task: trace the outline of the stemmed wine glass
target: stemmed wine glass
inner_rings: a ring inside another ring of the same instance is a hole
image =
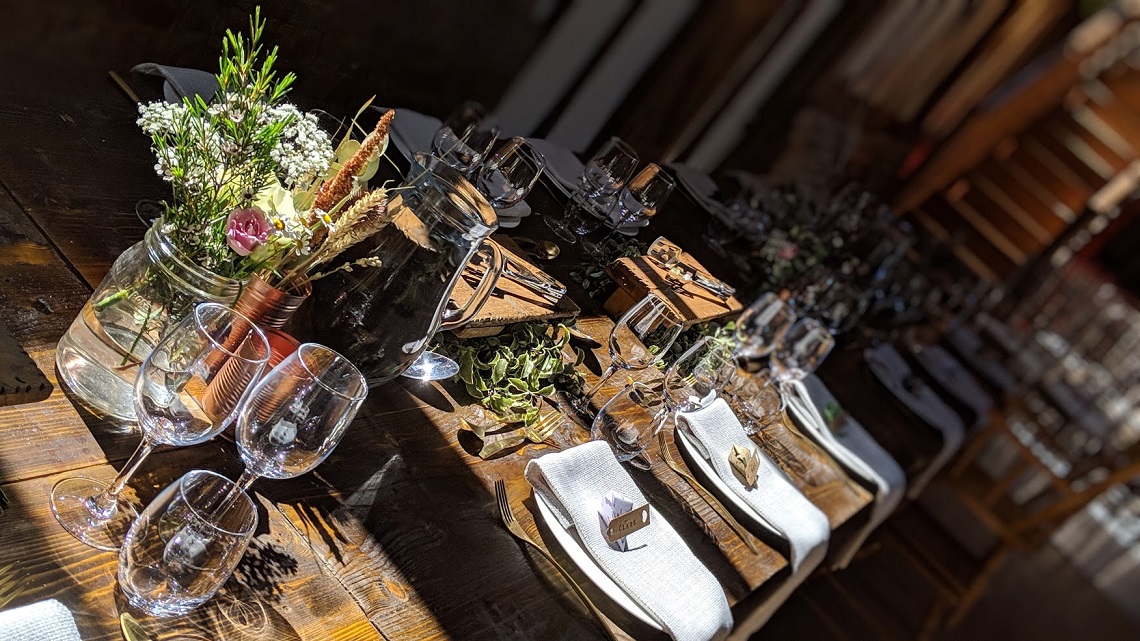
[[[766,358],[785,337],[796,321],[796,314],[789,305],[776,294],[769,292],[760,297],[741,313],[736,324],[736,356],[745,361],[757,361]]]
[[[606,440],[619,462],[627,462],[640,469],[649,469],[649,463],[640,456],[656,435],[661,425],[660,417],[664,414],[664,403],[662,395],[649,386],[639,382],[632,382],[603,406],[591,424],[591,440]]]
[[[236,431],[238,448],[246,469],[235,484],[246,491],[259,476],[286,480],[306,473],[321,463],[337,445],[367,395],[367,384],[359,369],[338,353],[317,343],[305,343],[265,376],[253,389],[239,417]]]
[[[750,435],[756,434],[764,427],[779,421],[786,407],[786,402],[770,370],[766,368],[754,373],[738,372],[724,391],[725,399],[739,419],[746,433]]]
[[[803,318],[796,322],[770,356],[773,373],[782,386],[794,380],[801,380],[814,371],[823,361],[834,346],[834,338],[823,324],[813,318]]]
[[[467,176],[471,176],[484,160],[499,136],[499,130],[483,106],[473,101],[466,101],[448,117],[437,131],[432,142],[433,153],[447,164]]]
[[[514,137],[488,158],[478,172],[477,187],[497,211],[512,207],[524,199],[544,171],[546,164],[545,157],[522,137]]]
[[[682,331],[682,320],[669,306],[666,302],[655,295],[650,294],[633,306],[620,317],[610,334],[608,341],[608,350],[611,362],[597,382],[586,394],[575,401],[573,406],[583,413],[589,413],[590,401],[610,378],[620,369],[631,370],[646,369],[667,352]]]
[[[613,206],[612,220],[613,226],[603,239],[596,244],[582,241],[583,248],[592,255],[601,255],[610,240],[621,228],[653,217],[675,187],[673,179],[658,165],[651,163],[638,172],[621,192]]]
[[[570,243],[576,242],[578,236],[590,233],[602,224],[605,213],[609,211],[614,195],[621,190],[632,175],[639,160],[637,153],[626,143],[617,137],[611,137],[588,161],[579,180],[579,188],[571,196],[570,201],[561,218],[554,216],[544,216],[546,223],[559,237]],[[592,209],[597,209],[602,213],[595,213]]]
[[[736,366],[731,346],[721,339],[707,335],[683,353],[666,371],[663,384],[664,396],[668,407],[673,413],[694,411],[706,407],[713,402],[735,376]]]
[[[137,508],[122,494],[127,482],[157,445],[188,446],[205,442],[221,432],[235,420],[253,385],[262,374],[270,357],[270,349],[265,334],[245,316],[220,304],[201,303],[158,343],[140,367],[134,386],[135,409],[143,435],[142,441],[110,486],[81,476],[62,479],[52,488],[51,507],[56,519],[68,532],[89,546],[110,551],[119,549],[122,538],[137,515]]]

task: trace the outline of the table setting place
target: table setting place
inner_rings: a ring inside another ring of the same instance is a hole
[[[900,466],[839,404],[816,372],[836,347],[860,349],[888,331],[863,323],[902,287],[894,250],[876,241],[885,224],[864,192],[849,188],[820,202],[752,178],[717,180],[687,164],[647,162],[623,139],[608,137],[582,156],[547,139],[503,136],[495,115],[477,102],[465,101],[443,118],[366,102],[350,117],[299,108],[285,99],[296,78],[275,71],[276,51],[262,41],[265,22],[257,10],[247,33],[227,31],[218,73],[148,63],[135,68],[140,78],[163,80],[162,99],[138,103],[138,126],[151,142],[156,174],[171,187],[168,201],[139,203],[146,236],[121,254],[56,345],[56,369],[69,401],[139,437],[136,447],[109,482],[69,472],[50,488],[50,512],[63,531],[92,549],[115,553],[124,637],[141,641],[163,621],[185,617],[212,601],[261,547],[266,509],[252,489],[307,475],[341,501],[326,462],[359,417],[382,426],[412,408],[436,421],[444,453],[490,483],[503,529],[548,560],[608,638],[631,635],[606,613],[618,609],[655,634],[686,641],[745,637],[757,631],[813,572],[845,568],[872,532],[897,508],[909,483]],[[891,396],[944,436],[943,452],[910,488],[915,495],[962,445],[964,423],[887,341],[863,353],[869,370]],[[142,505],[133,489],[154,454],[211,442],[231,450],[243,471],[235,478],[207,469],[182,469]],[[49,600],[0,612],[0,638],[79,640],[75,621],[61,603]],[[985,392],[952,356],[940,347],[915,345],[914,358],[983,419]],[[670,214],[696,204],[709,220],[702,238],[665,235]],[[855,489],[813,493],[812,469]],[[835,546],[832,532],[859,512],[870,515]],[[732,610],[767,579],[780,581],[763,599]],[[396,467],[407,444],[392,436],[382,444]],[[512,506],[506,490],[524,483],[534,500]],[[546,525],[537,538],[524,525],[532,520]],[[713,250],[689,253],[686,240]],[[0,570],[0,601],[10,588]]]

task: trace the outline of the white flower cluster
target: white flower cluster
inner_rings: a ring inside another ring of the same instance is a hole
[[[280,170],[283,183],[289,187],[301,182],[310,181],[323,175],[328,169],[333,152],[330,138],[321,128],[315,114],[302,114],[293,104],[281,104],[268,109],[262,114],[267,123],[291,119],[290,124],[285,127],[277,145],[270,154]]]
[[[136,121],[139,127],[147,134],[152,136],[159,135],[170,135],[175,132],[186,113],[186,107],[183,103],[173,104],[162,101],[139,104],[140,118]]]

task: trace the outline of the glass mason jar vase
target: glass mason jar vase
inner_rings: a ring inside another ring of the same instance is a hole
[[[74,395],[99,412],[124,420],[134,421],[133,386],[138,367],[168,328],[179,321],[198,303],[209,301],[232,306],[242,290],[242,283],[206,270],[192,261],[176,247],[172,239],[161,231],[162,223],[160,219],[147,232],[143,240],[124,251],[82,309],[57,345],[56,362],[59,377]]]

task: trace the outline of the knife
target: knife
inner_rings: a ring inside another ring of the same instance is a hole
[[[689,265],[681,260],[682,252],[681,248],[662,237],[658,237],[650,246],[646,255],[653,261],[671,273],[686,281],[692,282],[724,300],[730,297],[735,293],[735,289],[722,281],[700,271]]]

